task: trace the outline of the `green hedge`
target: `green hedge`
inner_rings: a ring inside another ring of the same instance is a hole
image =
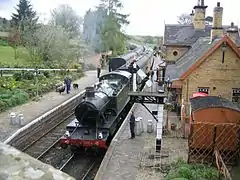
[[[28,101],[29,97],[28,93],[20,89],[9,90],[1,89],[0,90],[0,112],[8,109],[9,108],[25,103]]]
[[[38,73],[38,89],[36,84],[36,78],[32,72],[25,72],[23,73],[16,73],[11,77],[2,77],[0,80],[0,112],[7,110],[9,108],[25,103],[30,99],[34,98],[36,95],[38,90],[38,94],[41,95],[48,92],[53,90],[55,87],[56,83],[63,81],[65,76],[66,76],[66,72],[58,73],[54,73],[46,72],[39,74]],[[77,73],[75,72],[69,72],[67,75],[71,76],[73,81],[83,76],[83,72],[81,71]]]

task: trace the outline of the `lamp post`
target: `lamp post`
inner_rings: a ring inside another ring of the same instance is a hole
[[[168,75],[168,78],[166,82],[167,92],[167,98],[168,100],[169,91],[171,90],[172,82],[170,81],[170,77]]]
[[[39,97],[38,88],[38,70],[39,72],[38,68],[35,68],[36,82],[36,97],[38,98]]]
[[[169,99],[168,95],[169,97],[169,92],[171,88],[172,82],[171,83],[170,78],[168,75],[168,78],[166,82],[167,92],[167,100],[165,105],[166,111],[166,123],[165,128],[168,133],[169,121],[168,115],[169,117],[169,111],[171,108],[171,104],[169,103]]]
[[[222,65],[224,63],[225,55],[225,51],[227,50],[227,46],[225,41],[222,45],[221,49],[222,51]]]

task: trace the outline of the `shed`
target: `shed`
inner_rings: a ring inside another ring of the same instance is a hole
[[[209,156],[212,156],[214,150],[218,150],[224,160],[229,164],[234,163],[239,151],[239,146],[238,148],[240,133],[240,109],[234,104],[230,101],[224,98],[216,96],[205,96],[201,97],[190,98],[191,115],[190,125],[189,146],[189,153],[190,159],[194,159],[198,158],[198,161],[208,161]]]
[[[216,96],[203,96],[201,97],[192,98],[190,99],[191,109],[191,116],[192,121],[196,122],[215,123],[235,123],[240,124],[240,109],[234,104],[230,101],[224,98]]]

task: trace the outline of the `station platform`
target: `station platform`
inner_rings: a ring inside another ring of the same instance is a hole
[[[163,135],[161,151],[160,153],[156,153],[156,125],[157,123],[150,112],[155,111],[159,110],[159,106],[162,106],[163,120],[163,126],[165,126],[166,116],[169,119],[168,124],[175,123],[180,130],[180,124],[179,117],[177,117],[176,113],[163,111],[163,105],[153,104],[148,103],[144,104],[150,111],[148,111],[141,103],[135,103],[116,134],[109,147],[95,177],[95,180],[162,180],[166,174],[166,169],[169,168],[170,164],[174,162],[180,158],[187,161],[187,149],[188,147],[187,140],[181,137],[181,130],[173,131],[170,130],[167,134]],[[134,111],[135,118],[142,117],[143,131],[141,134],[134,139],[130,139],[130,129],[129,120],[131,111]],[[161,97],[165,95],[156,93],[160,88],[155,82],[152,88],[144,87],[144,93],[136,93],[138,92],[129,93],[129,95],[133,96],[144,95],[142,96],[152,95],[156,97]],[[148,120],[152,120],[153,124],[153,133],[147,133],[147,128]],[[158,64],[160,60],[156,61],[154,67]]]
[[[135,117],[142,117],[143,125],[144,132],[139,136],[134,139],[130,139],[130,132],[129,119],[130,113],[126,118],[123,123],[121,127],[115,136],[104,158],[96,176],[95,175],[95,180],[145,180],[145,179],[149,180],[164,179],[164,173],[158,169],[162,167],[166,167],[176,160],[181,157],[187,161],[187,140],[177,137],[164,136],[162,142],[162,149],[160,154],[156,153],[155,149],[156,141],[156,122],[153,118],[151,114],[140,104],[134,104],[132,110],[134,111]],[[147,133],[147,123],[150,118],[152,120],[154,129],[152,133]],[[157,104],[145,104],[151,110],[157,110]],[[164,113],[164,119],[167,115]]]

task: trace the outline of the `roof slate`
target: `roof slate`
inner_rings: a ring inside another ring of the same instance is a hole
[[[189,25],[173,24],[167,24],[165,25],[164,40],[164,44],[167,45],[191,45],[196,42],[196,40],[200,37],[209,37],[211,36],[211,32],[212,26],[210,25],[206,25],[204,30],[195,30],[193,24]],[[236,42],[239,47],[240,45],[240,38],[238,34],[237,40]],[[225,33],[229,27],[230,26],[223,26]]]
[[[206,96],[204,97],[200,97],[192,98],[190,99],[191,107],[191,108],[193,112],[201,109],[212,108],[228,108],[239,112],[240,114],[240,109],[235,104],[228,100],[224,98],[216,96]]]
[[[167,65],[166,69],[166,73],[165,75],[167,78],[168,76],[170,80],[174,80],[178,79],[202,56],[212,47],[221,39],[216,39],[212,42],[210,41],[210,37],[200,37],[192,46],[192,48],[187,52],[178,60],[177,60],[175,64]]]

